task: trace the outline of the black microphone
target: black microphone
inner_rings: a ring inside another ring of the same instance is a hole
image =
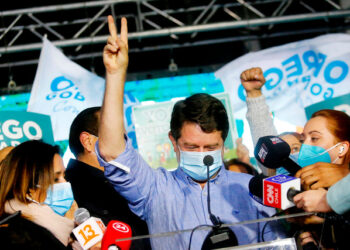
[[[209,171],[209,167],[213,164],[214,160],[212,156],[211,155],[207,155],[203,158],[203,162],[206,167],[207,165],[207,190],[208,194],[207,199],[208,211],[210,219],[212,222],[214,226],[220,225],[221,224],[219,220],[216,216],[211,213],[210,198],[210,182]]]
[[[263,205],[263,179],[267,178],[269,177],[262,174],[261,174],[251,178],[249,182],[249,194],[254,200]]]
[[[207,236],[202,246],[202,250],[206,250],[220,248],[229,247],[238,245],[238,241],[236,236],[230,228],[226,227],[221,227],[222,223],[218,217],[211,213],[210,204],[210,184],[209,167],[213,164],[214,160],[211,155],[207,155],[203,158],[203,162],[207,167],[207,185],[208,199],[207,197],[208,211],[209,215],[214,227],[210,233]]]
[[[205,164],[208,168],[209,167],[214,163],[214,160],[212,156],[210,155],[206,155],[203,159],[204,166]]]
[[[256,145],[254,152],[255,157],[260,163],[266,167],[271,169],[275,169],[281,167],[283,167],[293,176],[302,168],[290,158],[289,158],[291,150],[289,145],[285,141],[280,138],[276,136],[263,136],[265,137],[260,137]]]

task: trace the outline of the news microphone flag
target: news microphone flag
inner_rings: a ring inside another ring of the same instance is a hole
[[[83,249],[88,249],[90,248],[102,240],[103,236],[105,232],[105,226],[101,219],[93,217],[90,217],[90,218],[86,220],[78,226],[72,230],[73,233],[79,243]]]
[[[110,246],[114,246],[118,247],[118,249],[122,250],[126,250],[130,249],[131,244],[131,240],[127,240],[121,241],[116,242],[117,239],[120,239],[132,237],[132,232],[130,227],[128,224],[118,221],[114,220],[109,222],[103,238],[101,246],[101,250],[108,250]]]
[[[79,112],[89,107],[96,106],[101,106],[104,92],[104,79],[90,72],[68,58],[57,48],[51,42],[44,38],[38,66],[31,93],[27,111],[50,115],[54,134],[55,141],[68,140],[70,125],[73,120]]]
[[[289,145],[285,141],[280,138],[276,136],[264,136],[259,138],[259,139],[254,150],[254,155],[257,160],[267,168],[275,169],[280,167],[284,167],[288,172],[294,175],[302,168],[290,158],[290,154],[291,150]]]
[[[301,187],[300,183],[300,179],[291,176],[281,175],[277,175],[263,179],[263,204],[269,206],[277,208],[284,210],[294,206],[294,203],[288,199],[289,196],[287,191],[294,190],[300,191]]]

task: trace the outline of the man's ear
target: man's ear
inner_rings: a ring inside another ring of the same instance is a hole
[[[93,142],[89,133],[87,132],[82,132],[79,137],[81,145],[85,148],[84,149],[90,153],[90,152],[94,151],[94,148],[95,146]]]
[[[175,152],[177,152],[178,151],[177,144],[175,139],[172,135],[171,131],[169,131],[168,136],[173,146]]]

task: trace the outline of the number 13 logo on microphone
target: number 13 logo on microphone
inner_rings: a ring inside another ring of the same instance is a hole
[[[80,244],[84,249],[88,249],[96,244],[102,240],[104,232],[105,232],[105,227],[103,223],[100,219],[92,217],[90,217],[90,218],[81,224],[77,227],[73,229],[73,232],[76,238]]]

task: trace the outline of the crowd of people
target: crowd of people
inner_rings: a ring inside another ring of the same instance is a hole
[[[222,225],[271,217],[281,212],[257,202],[249,194],[249,182],[252,177],[261,174],[268,176],[279,174],[291,175],[282,165],[276,171],[260,164],[255,166],[251,163],[248,150],[242,143],[241,139],[237,139],[237,159],[223,160],[224,143],[229,129],[227,110],[219,100],[208,94],[195,94],[176,103],[171,114],[169,137],[178,162],[178,168],[172,172],[162,168],[152,169],[132,145],[130,139],[125,135],[123,105],[124,87],[128,64],[128,35],[126,18],[121,19],[121,29],[118,35],[113,18],[108,16],[108,25],[110,34],[103,52],[103,60],[106,70],[106,86],[102,107],[87,108],[76,116],[70,128],[69,145],[74,157],[65,169],[58,147],[34,140],[25,142],[15,147],[6,148],[0,151],[0,237],[3,241],[1,249],[82,249],[72,233],[74,226],[74,213],[78,207],[86,208],[91,215],[101,219],[106,225],[114,219],[130,224],[133,236],[137,236],[193,229],[170,237],[157,237],[132,241],[131,249],[207,249],[202,244],[207,241],[209,231],[216,235],[222,233]],[[261,68],[251,68],[241,73],[241,82],[246,92],[247,116],[254,145],[263,136],[276,135],[289,144],[291,150],[290,158],[302,167],[294,176],[301,179],[302,192],[294,196],[295,207],[282,212],[289,214],[305,211],[315,214],[281,221],[241,224],[225,228],[229,239],[221,244],[209,246],[223,247],[229,244],[243,245],[294,237],[301,247],[308,245],[309,249],[347,249],[346,237],[350,231],[350,179],[349,175],[350,153],[350,117],[342,111],[320,110],[306,123],[301,134],[292,131],[278,135],[262,90],[265,80]],[[212,231],[195,229],[206,225]],[[91,249],[100,249],[102,245],[98,243]]]

